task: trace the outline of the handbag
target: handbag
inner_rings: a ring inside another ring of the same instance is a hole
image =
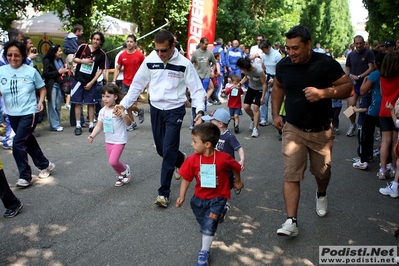
[[[63,74],[60,78],[62,81],[61,85],[62,91],[66,94],[70,94],[72,85],[74,80],[74,76],[71,71],[66,72],[68,73]]]

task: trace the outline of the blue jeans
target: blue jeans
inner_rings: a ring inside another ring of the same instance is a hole
[[[8,146],[12,145],[12,143],[8,143],[11,141],[9,141],[12,133],[12,130],[10,122],[9,117],[8,115],[5,115],[6,127],[6,134],[5,138],[3,142],[3,145]]]
[[[241,73],[242,74],[240,69],[236,68],[232,68],[232,71],[229,71],[228,75],[230,76],[232,75],[236,75],[240,77],[241,77]]]
[[[51,94],[51,98],[48,102],[48,109],[50,125],[50,130],[55,130],[62,125],[60,125],[61,117],[60,118],[61,111],[61,105],[63,101],[63,93],[62,95],[60,84],[59,84],[55,82],[53,86]]]
[[[271,94],[271,90],[268,89],[270,88],[267,88],[264,100],[264,104],[260,106],[260,117],[261,121],[268,121],[268,111],[269,101]],[[273,118],[273,113],[272,116]]]
[[[49,165],[49,161],[44,155],[36,139],[32,134],[36,127],[38,118],[36,114],[28,114],[30,115],[18,116],[9,116],[11,126],[15,133],[13,141],[13,155],[17,165],[19,173],[19,178],[30,182],[32,178],[31,175],[31,168],[28,163],[28,154],[30,155],[33,162],[36,167],[41,170],[46,169]]]
[[[160,181],[161,185],[158,191],[158,195],[169,197],[171,182],[175,166],[176,167],[180,167],[184,160],[184,155],[179,151],[180,137],[180,132],[183,120],[186,113],[185,106],[183,105],[177,108],[169,110],[161,110],[150,105],[150,114],[153,136],[155,142],[157,153],[163,158],[162,163]]]
[[[190,201],[190,204],[197,221],[200,225],[200,232],[205,235],[210,236],[214,236],[217,229],[218,223],[218,219],[220,215],[223,211],[226,204],[227,200],[226,198],[219,197],[206,200],[193,196]]]

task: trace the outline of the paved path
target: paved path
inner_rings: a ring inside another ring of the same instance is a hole
[[[17,180],[17,169],[10,151],[1,150],[6,174],[15,192],[25,205],[24,212],[12,219],[0,218],[0,265],[190,265],[194,265],[201,242],[199,229],[187,201],[179,210],[172,205],[167,209],[158,208],[154,203],[158,188],[161,158],[156,154],[150,127],[148,110],[146,120],[138,129],[129,133],[129,141],[121,159],[130,165],[132,170],[132,181],[128,185],[118,188],[114,186],[115,174],[107,162],[103,135],[99,136],[92,145],[87,142],[88,131],[84,131],[82,136],[74,136],[73,129],[64,122],[65,132],[49,132],[47,128],[37,128],[38,140],[47,157],[57,165],[50,179],[40,180],[35,175],[33,187],[18,190],[14,185]],[[259,128],[259,139],[250,138],[248,115],[241,118],[241,133],[236,136],[246,151],[246,170],[242,174],[245,188],[241,194],[232,196],[232,207],[225,222],[220,225],[211,250],[212,265],[228,266],[249,265],[319,265],[319,245],[398,245],[398,240],[392,235],[398,226],[397,200],[379,194],[378,189],[386,184],[376,178],[379,160],[372,162],[370,171],[354,170],[349,160],[356,155],[357,137],[348,138],[344,135],[349,125],[348,120],[341,116],[341,135],[336,136],[333,154],[333,176],[328,190],[329,204],[329,214],[322,219],[315,214],[315,182],[308,171],[302,185],[301,201],[299,207],[299,237],[278,237],[275,232],[285,220],[284,202],[281,190],[283,172],[281,147],[276,130],[271,126]],[[192,154],[190,144],[189,115],[187,115],[181,133],[181,150]],[[173,181],[171,199],[175,202],[179,189],[179,181]],[[192,194],[193,184],[188,194],[189,199]]]

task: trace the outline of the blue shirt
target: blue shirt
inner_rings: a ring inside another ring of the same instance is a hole
[[[376,71],[371,72],[368,78],[369,81],[373,83],[371,90],[372,98],[371,103],[368,109],[367,114],[375,117],[379,115],[380,108],[381,104],[381,100],[382,98],[380,88],[380,74],[379,70],[374,70]]]
[[[45,83],[37,70],[24,64],[19,69],[15,69],[8,65],[0,67],[0,90],[2,94],[7,112],[8,115],[15,116],[21,116],[35,113],[38,111],[37,106],[36,90],[38,90],[45,87]]]

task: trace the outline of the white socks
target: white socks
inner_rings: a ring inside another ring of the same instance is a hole
[[[203,234],[202,237],[202,246],[201,250],[209,251],[210,248],[214,238],[214,236],[208,236]]]

